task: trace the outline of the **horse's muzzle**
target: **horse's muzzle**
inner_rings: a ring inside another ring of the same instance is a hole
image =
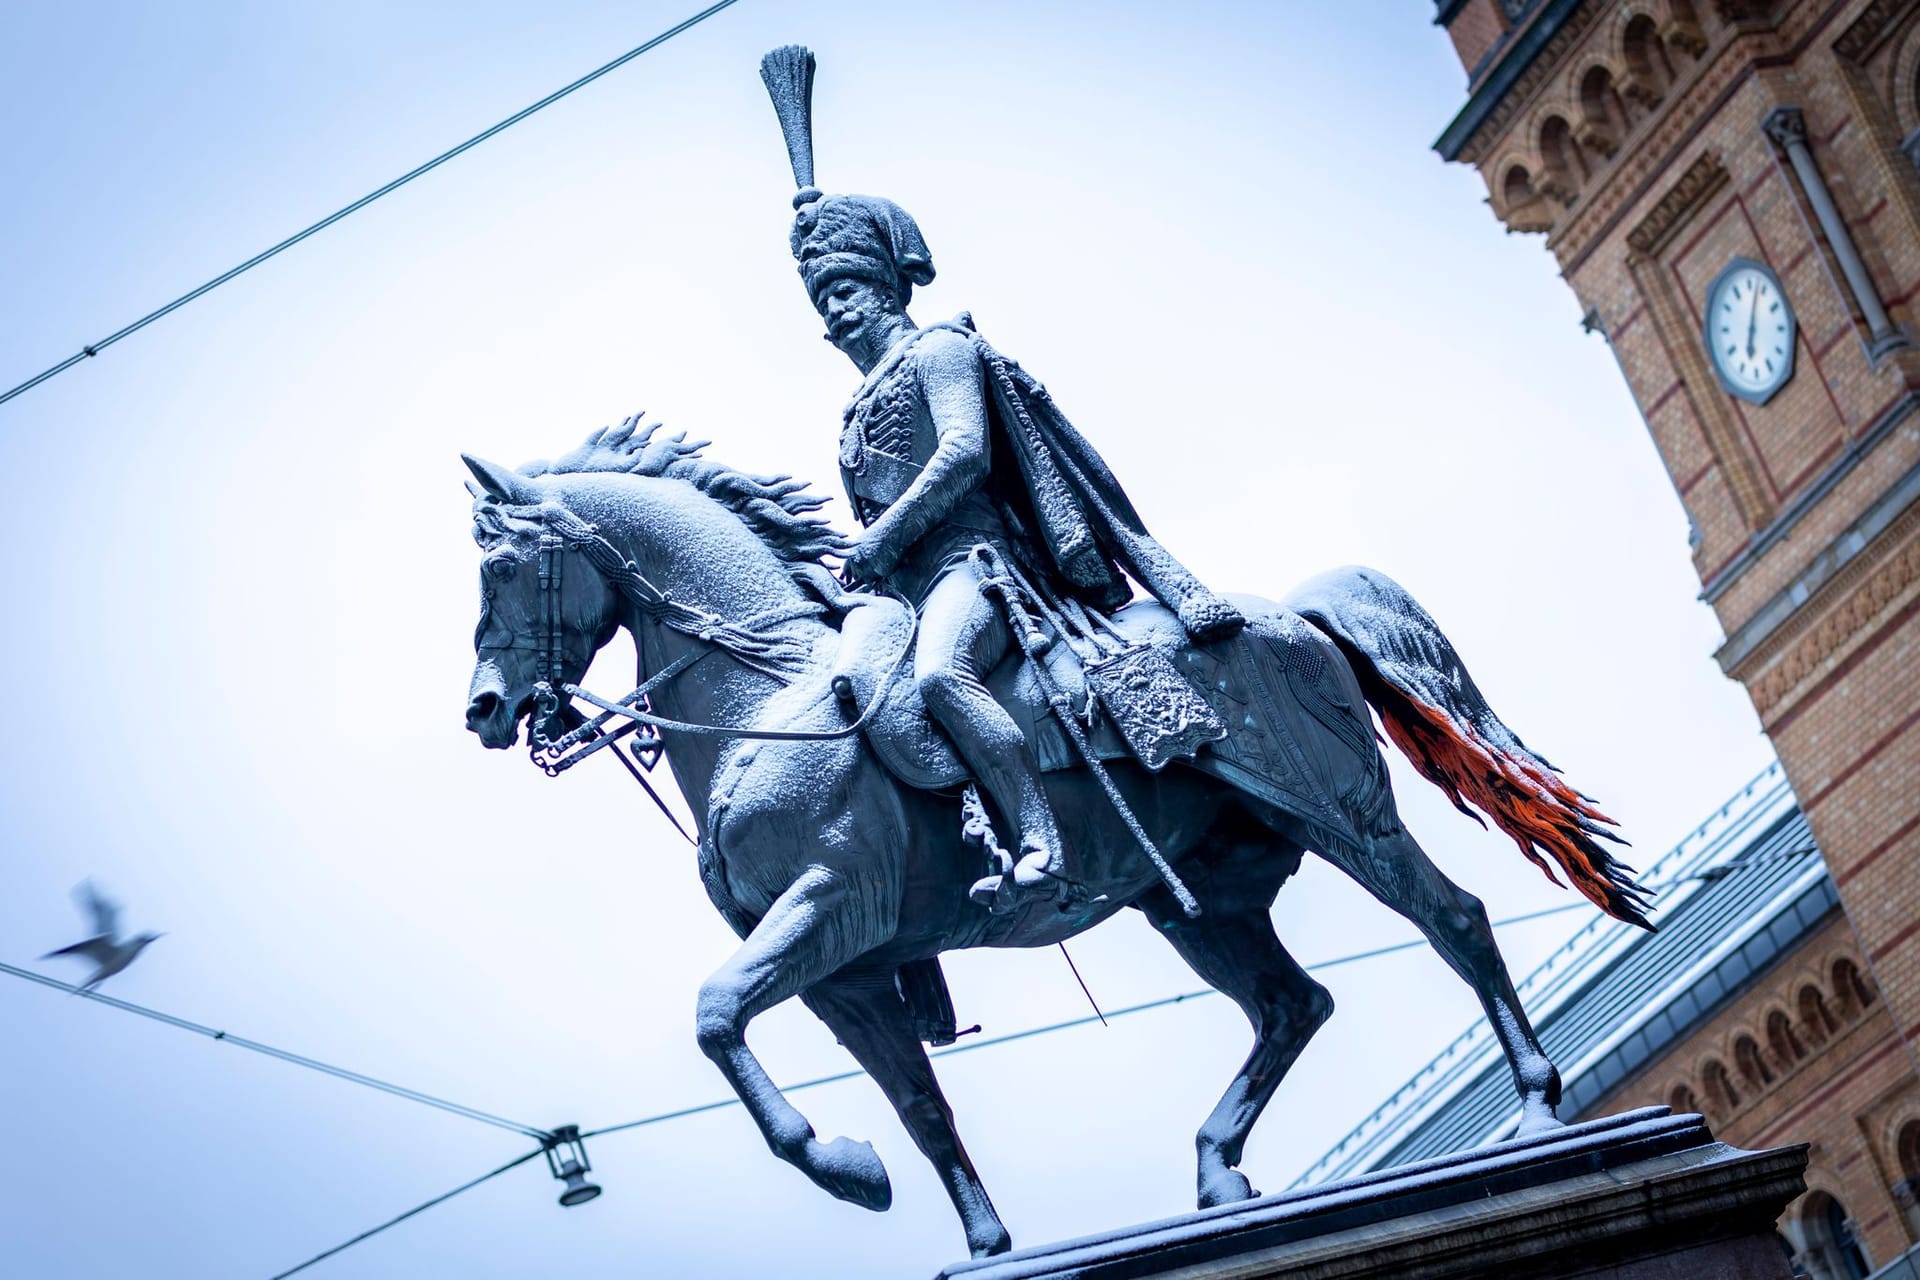
[[[505,749],[516,745],[519,736],[518,727],[523,708],[510,701],[504,679],[496,665],[488,661],[483,661],[477,665],[470,691],[470,699],[466,713],[466,725],[489,749]],[[530,698],[522,700],[523,705],[530,704]]]

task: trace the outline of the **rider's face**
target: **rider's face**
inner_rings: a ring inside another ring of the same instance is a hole
[[[833,282],[818,296],[817,305],[826,326],[828,339],[844,351],[860,341],[875,320],[899,310],[890,292],[867,281],[845,278]]]

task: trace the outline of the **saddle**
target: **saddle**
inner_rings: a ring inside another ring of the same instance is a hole
[[[1110,623],[1127,647],[1119,656],[1089,666],[1069,644],[1055,642],[1042,657],[1046,685],[1066,697],[1094,757],[1106,761],[1135,758],[1154,770],[1179,760],[1299,818],[1311,840],[1354,840],[1388,833],[1398,826],[1391,788],[1358,680],[1331,638],[1294,611],[1259,599],[1232,597],[1249,624],[1230,639],[1193,643],[1177,616],[1156,602],[1136,602],[1117,612]],[[851,716],[873,711],[863,735],[883,767],[909,787],[955,792],[971,781],[969,772],[927,710],[912,671],[913,616],[905,602],[889,597],[846,591],[822,568],[800,576],[841,620],[829,677]],[[988,688],[1019,724],[1043,773],[1086,767],[1085,759],[1057,718],[1035,664],[1018,647],[986,678]],[[939,959],[901,965],[894,980],[920,1038],[936,1046],[952,1044],[960,1033]],[[1124,730],[1111,701],[1135,722]],[[1194,716],[1195,696],[1211,715]],[[1160,688],[1169,677],[1181,683],[1178,690]]]
[[[1018,649],[987,676],[987,687],[1021,727],[1043,773],[1085,768],[1087,763],[1052,709],[1046,685],[1067,697],[1094,756],[1103,761],[1134,759],[1154,771],[1176,762],[1211,774],[1299,818],[1312,830],[1360,844],[1397,826],[1388,779],[1358,681],[1332,641],[1298,614],[1267,601],[1235,597],[1250,624],[1227,639],[1196,644],[1173,613],[1152,600],[1132,603],[1112,616],[1112,627],[1126,646],[1118,656],[1087,664],[1070,644],[1056,642],[1044,653],[1045,679]],[[863,733],[883,766],[908,786],[937,791],[959,789],[970,780],[969,772],[925,707],[904,650],[912,641],[913,618],[906,604],[889,597],[845,593],[832,603],[843,619],[831,671],[850,713],[869,711],[885,685],[885,695]],[[1352,779],[1335,795],[1330,779]]]

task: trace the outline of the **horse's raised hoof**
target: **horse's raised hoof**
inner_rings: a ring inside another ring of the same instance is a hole
[[[824,1189],[838,1198],[876,1212],[885,1212],[891,1205],[891,1185],[883,1163],[870,1143],[841,1137],[825,1144],[809,1139],[804,1158],[804,1166],[810,1177]]]
[[[1230,1168],[1221,1170],[1209,1176],[1203,1176],[1199,1185],[1198,1208],[1203,1210],[1225,1204],[1236,1203],[1254,1198],[1259,1194],[1241,1172]]]

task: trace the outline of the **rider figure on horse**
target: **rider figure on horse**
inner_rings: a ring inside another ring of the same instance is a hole
[[[845,559],[849,580],[886,587],[914,602],[921,613],[913,671],[927,707],[985,791],[996,818],[1018,830],[1014,890],[1068,894],[1077,880],[1025,735],[983,682],[1015,642],[1010,621],[987,591],[977,546],[988,544],[1050,598],[1110,612],[1131,599],[1130,576],[1174,612],[1195,640],[1219,640],[1245,625],[1240,613],[1193,577],[1150,537],[1103,460],[1055,408],[1044,388],[975,333],[970,316],[919,328],[907,313],[913,287],[933,280],[934,266],[916,221],[889,199],[858,195],[825,195],[811,186],[810,141],[790,239],[800,275],[834,345],[850,358],[865,378],[845,409],[838,457],[850,502],[864,529]]]

